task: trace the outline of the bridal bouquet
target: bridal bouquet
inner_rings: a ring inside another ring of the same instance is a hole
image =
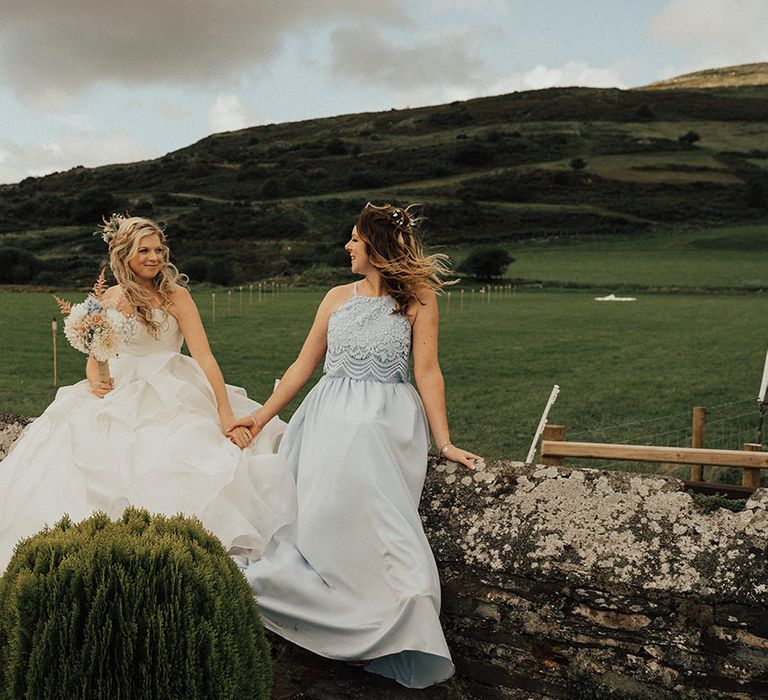
[[[102,270],[91,292],[84,302],[72,305],[64,299],[54,296],[61,311],[65,315],[64,332],[67,339],[74,348],[94,358],[98,363],[100,379],[109,380],[108,360],[115,357],[137,330],[136,318],[125,316],[103,298],[107,288],[106,278]]]

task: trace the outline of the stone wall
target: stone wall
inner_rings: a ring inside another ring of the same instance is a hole
[[[473,474],[453,464],[433,464],[427,478],[421,506],[426,531],[437,558],[443,584],[443,621],[458,675],[446,684],[415,693],[345,665],[328,662],[276,640],[276,698],[435,698],[456,699],[529,698],[768,698],[768,489],[757,490],[741,513],[720,509],[704,514],[678,481],[672,478],[585,469],[528,466],[515,462],[496,462]],[[0,460],[27,420],[0,414]]]
[[[619,472],[534,466],[504,461],[472,474],[452,464],[437,464],[428,477],[422,504],[423,520],[441,569],[444,588],[443,620],[459,673],[477,698],[517,697],[546,698],[608,697],[629,698],[768,697],[768,489],[758,489],[740,513],[722,509],[702,513],[676,479]]]
[[[6,456],[9,450],[24,428],[33,419],[15,414],[0,413],[0,461]]]

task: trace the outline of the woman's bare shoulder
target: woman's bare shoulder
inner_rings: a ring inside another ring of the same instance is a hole
[[[333,287],[327,291],[319,307],[318,312],[320,314],[330,315],[343,304],[350,299],[353,293],[354,284],[341,285]]]
[[[413,290],[414,297],[419,304],[424,305],[436,302],[437,298],[436,292],[431,288],[425,285],[420,285]]]
[[[103,299],[108,302],[115,303],[119,302],[123,295],[122,287],[118,284],[119,285],[114,285],[107,288],[103,295]]]
[[[326,299],[336,300],[350,297],[353,293],[355,283],[350,283],[348,284],[340,285],[330,288],[326,294]]]
[[[186,286],[174,283],[170,291],[170,296],[172,301],[183,300],[191,299],[191,294],[189,290]]]

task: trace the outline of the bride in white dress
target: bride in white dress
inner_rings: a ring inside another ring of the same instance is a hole
[[[285,426],[277,417],[254,439],[246,428],[233,432],[228,440],[223,431],[235,418],[260,408],[239,388],[226,385],[210,347],[196,306],[177,269],[169,261],[164,232],[149,219],[115,216],[103,227],[110,251],[110,265],[118,284],[107,291],[104,299],[138,320],[138,330],[118,357],[110,361],[111,379],[100,382],[96,362],[90,357],[86,367],[87,379],[59,390],[53,403],[24,431],[0,466],[0,573],[4,571],[16,543],[68,514],[76,522],[98,509],[115,518],[130,504],[158,513],[195,515],[219,538],[230,553],[258,559],[274,531],[292,520],[295,514],[295,483],[285,461],[273,452]],[[179,353],[184,340],[192,357]]]

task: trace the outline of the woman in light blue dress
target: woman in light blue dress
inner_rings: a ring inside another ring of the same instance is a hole
[[[427,466],[430,427],[440,454],[471,469],[480,457],[451,444],[446,417],[444,383],[437,358],[438,310],[435,293],[443,286],[444,258],[424,255],[417,237],[417,221],[406,208],[367,205],[360,214],[345,249],[350,253],[352,271],[365,279],[330,290],[322,302],[302,350],[264,406],[231,426],[249,426],[254,435],[296,395],[325,355],[325,374],[293,415],[278,451],[292,467],[297,481],[298,511],[296,520],[276,533],[262,558],[248,566],[245,573],[258,599],[266,627],[292,642],[327,658],[358,662],[372,672],[391,677],[407,687],[422,688],[449,678],[454,669],[439,620],[440,587],[437,569],[417,511]],[[412,353],[418,394],[409,381],[409,361]]]

